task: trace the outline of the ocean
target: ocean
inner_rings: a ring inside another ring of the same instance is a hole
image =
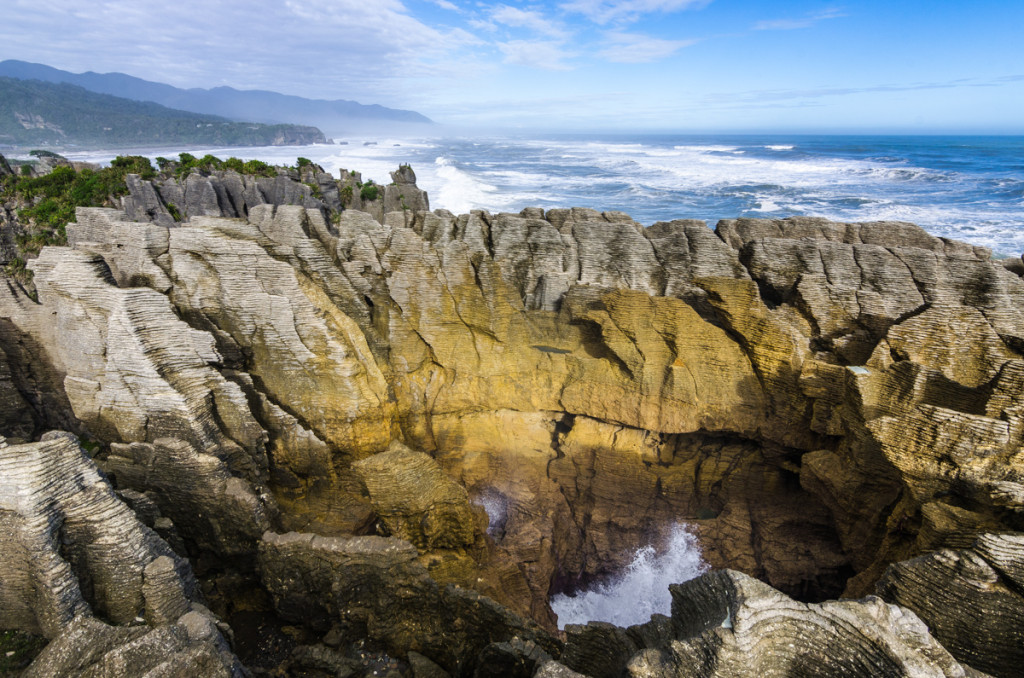
[[[843,221],[899,220],[916,223],[931,233],[989,247],[998,256],[1019,256],[1024,250],[1024,137],[943,136],[673,135],[552,135],[430,139],[367,137],[342,139],[335,145],[189,149],[193,153],[293,164],[297,156],[307,157],[334,174],[341,168],[354,169],[382,184],[390,181],[388,172],[404,162],[413,165],[420,187],[428,190],[431,207],[462,213],[474,209],[517,212],[527,206],[547,208],[581,206],[625,212],[644,225],[680,218],[702,219],[712,226],[720,219],[739,217],[779,218],[794,215],[820,216]],[[70,158],[108,162],[116,152],[67,153]],[[171,154],[165,150],[142,152],[150,157]]]

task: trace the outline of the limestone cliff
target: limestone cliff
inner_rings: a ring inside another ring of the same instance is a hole
[[[160,536],[193,561],[214,611],[231,624],[260,613],[302,628],[288,661],[295,671],[359,670],[344,650],[367,640],[407,671],[429,666],[457,675],[606,675],[734,675],[735,671],[818,676],[814,663],[759,644],[776,627],[798,639],[815,627],[809,657],[832,657],[823,673],[859,675],[1013,675],[1019,665],[1019,631],[994,636],[990,645],[958,642],[965,626],[927,592],[955,585],[976,593],[982,580],[1000,589],[977,594],[977,607],[1015,630],[1022,616],[1019,535],[1024,504],[1024,281],[980,248],[937,238],[905,223],[840,224],[809,218],[722,221],[714,232],[701,222],[677,221],[642,227],[625,215],[578,208],[510,214],[431,212],[405,167],[365,211],[329,207],[357,175],[336,181],[310,176],[278,177],[281,200],[267,200],[267,185],[231,172],[154,184],[129,177],[128,212],[84,207],[67,228],[69,247],[48,247],[31,263],[39,299],[29,299],[15,284],[0,288],[0,395],[5,403],[2,432],[25,440],[55,427],[88,439],[95,463],[137,511],[160,517]],[[679,521],[694,525],[710,565],[748,574],[714,574],[674,593],[680,612],[637,631],[597,627],[556,639],[548,597],[607,577]],[[20,583],[1,590],[24,611],[7,625],[38,632]],[[308,205],[306,177],[338,193]],[[594,644],[619,648],[611,664],[587,654]],[[701,625],[692,620],[719,602],[728,615]],[[116,623],[107,603],[86,599],[90,610]],[[887,600],[824,602],[873,592]],[[185,209],[185,224],[170,217],[168,201]],[[488,626],[484,637],[467,631],[467,623]]]

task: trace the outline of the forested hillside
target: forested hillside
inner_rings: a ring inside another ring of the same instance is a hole
[[[0,145],[77,145],[114,147],[194,144],[211,145],[285,145],[325,142],[324,134],[314,127],[233,122],[220,117],[179,111],[155,104],[95,93],[76,86],[0,77]]]

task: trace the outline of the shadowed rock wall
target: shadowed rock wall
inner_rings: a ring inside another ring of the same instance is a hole
[[[192,555],[213,563],[250,562],[259,550],[264,566],[245,575],[271,589],[265,532],[298,531],[333,539],[373,533],[410,540],[410,560],[432,583],[475,589],[552,629],[548,595],[609,575],[677,520],[694,524],[711,565],[739,569],[805,601],[870,593],[889,564],[943,548],[967,548],[979,534],[1009,534],[1021,529],[1024,281],[990,259],[986,250],[936,238],[907,223],[837,224],[815,219],[721,221],[714,233],[701,222],[677,221],[643,228],[625,215],[580,209],[504,214],[410,211],[379,221],[366,213],[345,210],[334,223],[317,208],[248,204],[243,220],[198,215],[179,227],[133,222],[114,210],[83,209],[68,230],[71,248],[47,248],[32,265],[40,300],[35,304],[11,287],[0,290],[6,333],[36,342],[49,376],[42,380],[4,344],[10,376],[0,387],[17,408],[39,401],[27,384],[53,383],[84,434],[103,444],[95,459],[122,490],[146,493]],[[884,594],[916,610],[915,596],[889,586]],[[390,640],[394,652],[420,652],[426,647]],[[872,602],[875,618],[903,614]],[[976,655],[949,645],[957,658],[970,663]],[[486,499],[501,515],[486,515],[477,505]],[[459,661],[431,653],[450,671]]]

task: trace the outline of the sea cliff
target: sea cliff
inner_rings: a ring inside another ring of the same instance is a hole
[[[1015,675],[1024,657],[1024,525],[1024,279],[981,248],[934,237],[907,222],[835,223],[818,219],[674,221],[643,227],[625,214],[580,208],[499,213],[431,211],[410,167],[394,172],[392,185],[364,193],[357,173],[334,178],[308,164],[264,179],[222,169],[144,179],[131,173],[115,208],[79,208],[64,246],[47,246],[29,263],[32,289],[11,278],[0,290],[0,434],[0,625],[49,640],[24,675],[323,675],[496,676]],[[548,598],[609,577],[678,521],[694,529],[712,572],[672,587],[672,614],[626,630],[598,622],[558,632]]]

